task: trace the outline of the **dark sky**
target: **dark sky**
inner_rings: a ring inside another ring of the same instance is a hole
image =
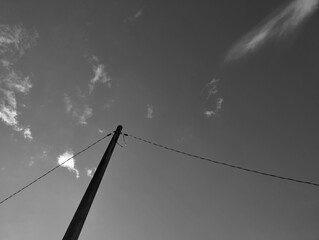
[[[317,0],[271,1],[234,0],[216,1],[144,1],[140,0],[80,1],[16,1],[2,0],[0,18],[0,201],[72,155],[113,130],[121,123],[124,132],[184,151],[227,163],[297,179],[319,183],[319,142],[318,83],[319,41]],[[319,240],[319,195],[317,187],[271,178],[224,167],[164,150],[129,138],[120,138],[113,156],[79,239],[146,240],[178,239],[265,240]],[[108,143],[109,138],[68,162],[67,168],[62,167],[0,206],[0,240],[62,239],[67,227]]]

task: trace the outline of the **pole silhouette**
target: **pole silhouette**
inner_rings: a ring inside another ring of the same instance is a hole
[[[62,240],[78,240],[80,234],[85,221],[88,214],[93,201],[102,179],[116,144],[122,129],[122,125],[119,125],[116,130],[104,154],[88,187],[75,213],[65,234]]]

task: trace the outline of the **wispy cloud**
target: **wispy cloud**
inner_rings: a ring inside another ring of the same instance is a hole
[[[91,108],[87,105],[86,104],[83,108],[83,110],[81,112],[77,111],[73,111],[72,116],[77,119],[80,124],[82,124],[86,125],[87,123],[87,119],[91,118],[93,114],[93,112],[92,108]]]
[[[111,85],[111,79],[109,75],[107,73],[105,69],[105,65],[101,64],[96,56],[92,56],[90,63],[92,64],[92,68],[94,75],[89,84],[89,92],[92,93],[95,88],[95,85],[98,83],[107,83],[107,85],[110,89]]]
[[[30,162],[28,163],[34,164],[38,161],[44,161],[48,160],[49,154],[49,150],[44,149],[42,147],[39,148],[42,148],[42,150],[38,151],[37,151],[36,155],[30,157]],[[30,164],[29,165],[30,167]]]
[[[30,167],[34,165],[35,163],[35,161],[31,160],[30,162],[29,160],[28,166]]]
[[[147,104],[147,113],[146,118],[151,119],[153,118],[153,106],[149,104]]]
[[[21,58],[27,49],[33,46],[38,35],[36,32],[31,32],[19,25],[12,26],[6,25],[0,25],[0,97],[0,118],[6,125],[11,126],[13,130],[21,132],[25,138],[31,140],[32,138],[32,134],[29,127],[24,127],[19,123],[18,118],[19,113],[16,95],[21,93],[26,95],[32,87],[32,85],[29,77],[18,71],[15,67],[16,62]]]
[[[313,14],[318,6],[319,0],[293,0],[287,5],[277,10],[272,14],[263,22],[257,27],[247,34],[237,43],[230,49],[226,56],[226,60],[232,60],[237,59],[245,55],[250,52],[255,51],[260,47],[268,40],[272,38],[280,38],[286,35],[291,32],[299,26],[306,19]]]
[[[29,139],[27,140],[32,140],[33,138],[30,128],[25,128],[23,131],[24,138]]]
[[[73,107],[73,106],[72,102],[70,98],[66,93],[64,97],[64,98],[66,110],[67,113],[71,112],[71,111]]]
[[[216,115],[216,113],[214,111],[210,110],[206,110],[204,113],[207,117],[211,117]]]
[[[143,9],[138,10],[137,13],[136,11],[134,15],[129,17],[124,20],[124,22],[133,21],[141,17],[143,13]]]
[[[16,109],[17,107],[16,99],[15,94],[13,91],[2,89],[0,89],[0,117],[4,123],[8,125],[13,127],[15,131],[21,131],[19,125],[17,118],[18,113]]]
[[[8,88],[13,91],[18,92],[25,94],[27,94],[32,87],[32,85],[28,76],[26,77],[22,76],[24,75],[12,69],[9,69],[11,70],[7,73],[6,78],[3,79],[3,82],[6,83],[7,87]]]
[[[203,113],[208,117],[217,116],[222,107],[223,100],[220,96],[218,88],[218,84],[220,81],[220,79],[213,78],[210,82],[207,83],[204,89],[205,90],[207,95],[207,99],[210,103],[212,106],[207,110]]]
[[[222,107],[223,99],[224,98],[218,98],[216,102],[216,104],[214,108],[215,109],[207,110],[203,113],[208,117],[217,116],[218,114],[218,113]]]
[[[220,79],[213,78],[206,86],[205,88],[207,91],[207,99],[208,99],[213,95],[217,94],[218,92],[217,85],[220,80]]]
[[[92,168],[94,169],[86,169],[86,172],[87,176],[92,178],[93,177],[96,170],[96,168]]]
[[[76,178],[79,178],[79,171],[76,169],[75,164],[75,159],[73,157],[73,152],[70,148],[69,150],[66,150],[63,154],[58,157],[57,161],[58,165],[61,165],[62,167],[66,167],[69,171],[74,172],[76,174]],[[66,161],[68,162],[65,162]]]
[[[85,125],[87,124],[87,120],[93,116],[93,109],[86,104],[83,105],[77,104],[71,100],[70,96],[66,94],[65,93],[64,99],[66,111],[68,113],[77,121],[77,123]]]
[[[38,36],[37,32],[33,32],[29,31],[22,26],[20,25],[8,26],[10,25],[1,24],[0,27],[0,54],[6,53],[10,55],[8,56],[11,60],[18,59],[24,54],[25,50],[26,50],[31,47],[35,44],[35,40]]]
[[[143,9],[140,9],[140,11],[139,9],[133,17],[133,19],[136,19],[142,16],[143,12]]]

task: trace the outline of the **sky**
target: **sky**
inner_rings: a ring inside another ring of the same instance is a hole
[[[0,205],[0,240],[62,239],[76,209],[111,138],[102,141],[80,155],[72,158],[74,154],[122,125],[124,132],[176,149],[218,161],[292,178],[319,183],[319,125],[318,65],[319,59],[318,0],[220,1],[200,1],[90,0],[51,1],[43,0],[18,1],[1,0],[0,16],[0,201],[67,159],[71,160],[39,181]],[[266,177],[229,168],[165,150],[121,135],[79,239],[146,240],[180,239],[259,240],[319,240],[319,194],[318,187]]]

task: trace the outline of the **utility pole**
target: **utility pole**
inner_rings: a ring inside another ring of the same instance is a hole
[[[122,129],[122,125],[119,125],[116,130],[103,156],[93,177],[79,205],[66,232],[62,240],[78,240],[80,234],[85,221],[93,201],[102,179],[116,144]]]

